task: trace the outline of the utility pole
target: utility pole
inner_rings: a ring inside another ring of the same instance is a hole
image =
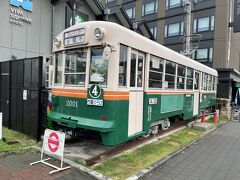
[[[184,12],[186,13],[184,25],[185,29],[184,34],[185,39],[184,42],[184,46],[185,50],[183,52],[184,55],[188,57],[192,54],[191,49],[191,26],[192,22],[191,24],[192,14],[192,0],[185,0]]]

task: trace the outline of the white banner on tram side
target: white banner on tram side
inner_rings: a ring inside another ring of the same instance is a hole
[[[41,160],[36,162],[31,163],[30,166],[38,163],[42,163],[55,169],[57,169],[50,172],[49,172],[50,174],[68,169],[70,168],[69,166],[64,168],[63,167],[64,152],[65,138],[65,133],[57,131],[49,130],[51,129],[46,129],[44,135],[43,143],[42,147],[41,156]],[[51,159],[52,158],[43,159],[43,157],[44,153],[51,156],[57,156],[61,158],[61,166],[60,168],[51,164],[46,162],[47,161]]]

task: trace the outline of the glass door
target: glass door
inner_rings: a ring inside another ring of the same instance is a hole
[[[141,132],[143,129],[143,98],[144,94],[143,90],[144,80],[144,67],[145,55],[137,51],[132,50],[131,53],[130,74],[130,82],[129,86],[130,90],[129,96],[129,113],[128,132],[128,136],[132,136],[137,133]]]

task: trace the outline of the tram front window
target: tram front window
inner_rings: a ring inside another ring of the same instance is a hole
[[[108,61],[103,59],[103,48],[101,47],[94,47],[92,48],[91,49],[91,54],[90,71],[90,84],[98,84],[107,85],[107,81],[108,67]]]
[[[65,72],[65,84],[68,85],[73,85],[82,86],[85,84],[86,72],[86,64],[87,54],[87,50],[72,50],[74,51],[70,51],[66,52]]]
[[[57,84],[62,84],[62,80],[63,66],[63,53],[57,53],[55,56],[55,81],[53,81]]]

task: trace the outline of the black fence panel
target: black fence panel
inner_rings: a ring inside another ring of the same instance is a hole
[[[8,64],[1,63],[1,70],[0,83],[1,87],[0,96],[1,101],[0,106],[0,112],[3,111],[3,115],[5,118],[4,125],[11,129],[18,131],[33,137],[39,141],[41,133],[42,115],[42,110],[47,107],[42,107],[42,82],[42,57],[38,57],[36,58],[24,59],[12,61],[7,62]],[[5,102],[10,102],[8,104]],[[4,71],[7,69],[8,71]]]
[[[0,63],[0,112],[4,113],[3,114],[3,126],[8,127],[9,127],[10,123],[9,119],[9,115],[10,109],[9,110],[10,95],[9,91],[10,85],[10,77],[9,79],[10,71],[10,62],[4,62]]]

